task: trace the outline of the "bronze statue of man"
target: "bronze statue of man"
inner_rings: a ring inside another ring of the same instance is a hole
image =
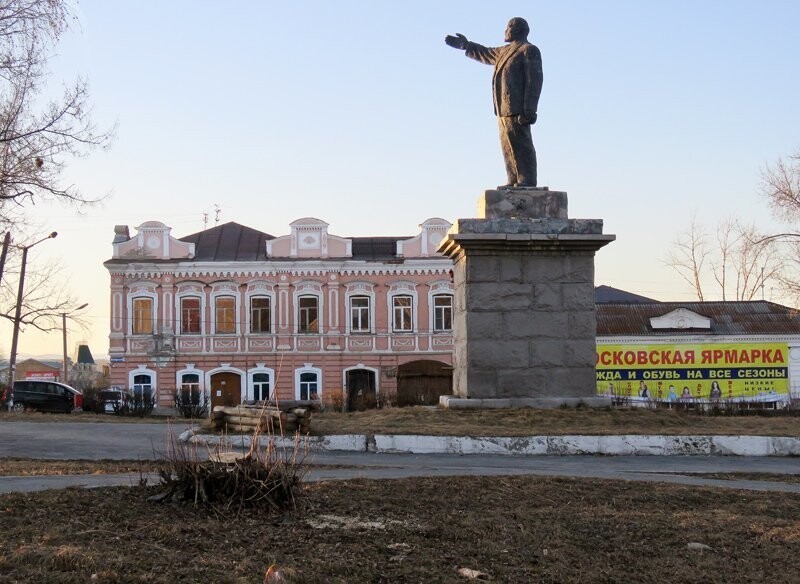
[[[463,34],[448,35],[445,39],[447,45],[465,51],[466,56],[485,64],[494,65],[493,84],[494,112],[498,119],[501,144],[509,183],[501,188],[532,187],[537,186],[537,164],[530,126],[536,122],[538,104],[543,82],[542,63],[540,50],[526,39],[530,31],[528,23],[520,17],[510,19],[505,34],[505,40],[508,44],[501,47],[486,47],[470,41]]]

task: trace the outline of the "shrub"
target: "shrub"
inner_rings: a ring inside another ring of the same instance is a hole
[[[202,460],[196,445],[180,443],[175,438],[171,427],[167,452],[158,473],[162,484],[167,490],[153,500],[182,502],[222,515],[237,514],[245,508],[263,508],[269,511],[282,511],[294,508],[302,491],[301,482],[308,469],[306,461],[307,449],[296,434],[293,448],[277,448],[272,435],[262,436],[256,431],[253,435],[250,449],[239,457],[223,444],[208,452],[208,460]]]
[[[177,415],[184,418],[204,418],[208,416],[210,402],[207,394],[198,388],[181,388],[176,391],[174,401]]]
[[[144,417],[152,414],[155,404],[156,399],[152,391],[148,390],[136,392],[126,400],[122,402],[118,402],[114,404],[114,411],[115,415],[136,417]]]

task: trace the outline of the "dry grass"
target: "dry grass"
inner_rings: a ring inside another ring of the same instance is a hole
[[[85,460],[38,460],[10,457],[12,458],[0,458],[0,476],[33,476],[56,475],[105,474],[138,473],[146,474],[156,472],[159,467],[159,463],[152,461],[132,461],[106,460],[93,461]]]
[[[378,481],[360,480],[307,485],[303,504],[295,513],[279,516],[246,510],[233,522],[181,505],[146,503],[154,488],[107,488],[88,491],[70,490],[0,496],[0,582],[185,582],[260,583],[271,564],[291,582],[347,583],[376,582],[465,582],[457,570],[466,568],[486,573],[493,582],[789,582],[796,581],[796,559],[800,551],[800,495],[762,493],[620,481],[518,477],[457,477]],[[691,542],[711,546],[707,551],[694,551],[688,547]]]
[[[800,428],[800,418],[782,415],[768,415],[718,416],[662,409],[629,408],[621,409],[564,409],[542,410],[527,409],[507,410],[449,410],[436,408],[410,407],[346,413],[329,412],[315,413],[312,418],[311,433],[316,435],[335,434],[413,434],[477,436],[582,435],[651,434],[678,435],[742,435],[797,436]]]
[[[159,424],[169,422],[173,418],[166,416],[148,416],[144,417],[132,416],[121,416],[110,414],[98,414],[90,412],[70,413],[29,412],[11,413],[0,408],[0,423],[19,421],[27,422],[56,423],[86,422],[91,423],[129,423],[138,424],[142,423]]]

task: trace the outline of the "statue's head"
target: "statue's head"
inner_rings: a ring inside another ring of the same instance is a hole
[[[505,33],[505,42],[519,41],[523,41],[527,40],[530,29],[526,20],[520,17],[513,17],[508,23]]]

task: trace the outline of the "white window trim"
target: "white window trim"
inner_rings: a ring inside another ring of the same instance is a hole
[[[245,295],[246,310],[245,323],[245,335],[255,336],[272,335],[276,334],[276,315],[277,311],[276,296],[274,290],[270,288],[269,290],[259,289],[248,290]],[[251,330],[252,312],[251,303],[253,298],[268,298],[270,302],[270,331],[265,333],[263,332],[254,332]]]
[[[214,290],[211,295],[211,304],[213,317],[212,322],[213,334],[221,336],[239,336],[241,327],[240,322],[241,307],[240,293],[229,290]],[[216,305],[217,299],[221,297],[230,297],[234,298],[234,319],[235,331],[232,333],[224,332],[226,333],[217,332],[216,328],[217,324]]]
[[[247,371],[247,384],[242,390],[242,401],[249,400],[254,400],[254,376],[257,374],[267,374],[269,377],[270,393],[271,397],[275,395],[275,374],[274,369],[266,367],[264,363],[257,363],[256,366]]]
[[[348,283],[345,295],[346,319],[346,334],[375,334],[376,328],[375,320],[376,314],[376,308],[374,288],[373,284],[367,283]],[[369,300],[369,331],[360,331],[352,332],[352,325],[351,301],[352,297],[367,297]]]
[[[304,373],[316,373],[317,377],[317,384],[318,390],[317,395],[319,401],[322,401],[323,388],[322,381],[323,381],[321,368],[313,367],[311,363],[307,363],[301,368],[295,369],[294,381],[295,389],[295,399],[300,401],[300,376]]]
[[[208,398],[206,387],[204,373],[202,370],[198,369],[192,364],[190,363],[183,369],[176,371],[175,376],[175,383],[176,391],[180,389],[182,385],[182,376],[186,374],[191,374],[198,375],[199,385],[201,392],[205,394]]]
[[[206,335],[206,327],[207,299],[206,295],[195,290],[189,290],[175,294],[175,321],[176,325],[175,336],[184,336],[194,337]],[[182,299],[190,297],[198,298],[201,300],[200,305],[200,333],[186,333],[182,332],[182,316],[181,303]]]
[[[294,334],[303,335],[320,335],[324,333],[324,296],[321,283],[317,282],[300,282],[295,285],[295,289],[293,293],[294,317],[294,325],[293,330]],[[318,302],[317,309],[318,331],[315,333],[300,333],[300,318],[299,298],[303,296],[315,296]]]
[[[153,391],[152,396],[155,400],[155,407],[158,407],[158,377],[156,371],[148,368],[143,365],[139,365],[136,369],[130,370],[128,374],[128,389],[132,391],[134,386],[134,377],[140,375],[149,375],[151,379],[151,386]]]
[[[419,311],[418,294],[416,289],[416,285],[412,282],[394,282],[389,284],[389,290],[387,293],[387,300],[389,333],[404,335],[418,333],[418,315]],[[393,301],[395,296],[412,296],[411,330],[395,330],[394,307]]]
[[[151,336],[158,332],[158,321],[157,317],[158,311],[158,295],[153,291],[148,288],[137,288],[128,293],[127,299],[127,333],[129,336],[142,337]],[[133,333],[134,314],[133,309],[133,301],[139,298],[150,298],[152,301],[152,313],[153,333]]]
[[[455,295],[454,290],[450,282],[444,281],[429,284],[428,300],[429,312],[429,329],[432,333],[439,334],[453,333],[452,325],[455,312]],[[435,311],[434,298],[437,296],[444,296],[446,295],[451,297],[451,329],[435,331]]]

